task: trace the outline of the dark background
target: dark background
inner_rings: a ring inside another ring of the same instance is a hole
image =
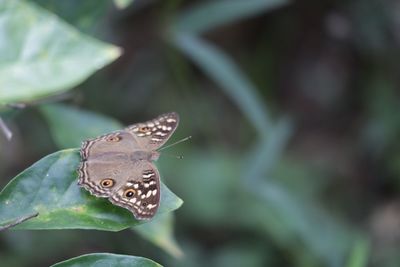
[[[87,34],[122,47],[125,53],[116,61],[98,72],[69,93],[62,102],[112,117],[127,125],[152,118],[163,112],[176,111],[181,115],[181,123],[172,141],[192,135],[192,140],[167,150],[165,154],[184,155],[183,161],[163,154],[158,162],[163,181],[186,202],[175,213],[175,235],[185,255],[182,259],[175,258],[129,230],[117,233],[93,231],[10,231],[0,234],[0,262],[6,258],[8,266],[46,266],[61,260],[92,252],[109,252],[147,257],[167,266],[400,266],[400,204],[398,195],[400,188],[400,103],[399,94],[400,74],[400,2],[387,0],[355,1],[295,1],[288,3],[276,1],[277,5],[205,30],[196,36],[228,60],[228,71],[219,57],[212,57],[215,61],[202,64],[183,49],[170,30],[175,25],[186,27],[178,20],[191,10],[206,5],[207,1],[134,1],[127,9],[119,10],[109,1],[45,1],[37,2]],[[2,187],[14,176],[42,157],[57,150],[43,117],[34,106],[14,113],[9,122],[15,136],[11,143],[0,137],[0,183]],[[228,10],[222,9],[215,13],[206,13],[197,18],[201,23],[211,21]],[[248,81],[241,85],[227,73],[233,65],[236,79]],[[248,94],[255,102],[247,101]]]

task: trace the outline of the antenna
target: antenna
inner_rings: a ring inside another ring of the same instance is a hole
[[[166,153],[163,153],[164,156],[167,156],[178,159],[183,159],[183,156],[181,155],[174,155]]]
[[[182,142],[184,142],[192,138],[192,136],[189,136],[184,138],[180,140],[179,140],[176,142],[168,145],[157,150],[160,151],[162,150],[170,147],[173,146]]]

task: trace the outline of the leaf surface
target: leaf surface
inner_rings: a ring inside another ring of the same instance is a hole
[[[105,267],[115,266],[122,267],[162,267],[159,264],[151,260],[145,258],[133,256],[113,254],[109,253],[94,253],[92,254],[88,254],[77,257],[52,265],[51,267],[88,267],[86,266]]]
[[[22,1],[12,1],[0,0],[0,48],[2,52],[0,56],[0,104],[30,101],[60,93],[65,91],[80,83],[96,71],[116,59],[122,53],[118,47],[104,43],[82,34],[50,12],[30,2]]]
[[[0,225],[6,225],[20,218],[29,216],[37,212],[38,216],[17,226],[18,229],[93,229],[113,231],[117,231],[142,223],[135,219],[128,210],[113,205],[106,199],[94,197],[88,192],[77,185],[77,170],[80,159],[79,151],[74,148],[57,152],[47,156],[37,162],[14,178],[3,190],[0,194]],[[161,201],[157,216],[162,213],[169,212],[176,209],[182,204],[182,200],[172,193],[165,185],[161,183]]]

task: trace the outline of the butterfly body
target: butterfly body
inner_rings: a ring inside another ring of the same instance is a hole
[[[79,176],[78,184],[83,187],[95,196],[107,198],[114,204],[125,208],[132,212],[136,219],[142,220],[152,218],[158,209],[160,197],[160,180],[158,171],[153,161],[157,160],[160,154],[156,149],[160,148],[169,138],[178,126],[179,120],[179,115],[173,112],[161,115],[154,119],[143,123],[134,124],[122,130],[101,136],[97,138],[84,141],[81,148],[81,155],[82,161],[78,170]]]
[[[159,152],[155,151],[153,151],[149,153],[148,151],[139,150],[131,153],[130,157],[132,161],[141,160],[155,161],[159,158],[160,154]]]

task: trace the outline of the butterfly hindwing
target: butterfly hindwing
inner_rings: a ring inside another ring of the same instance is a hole
[[[88,160],[82,161],[78,170],[79,176],[78,185],[82,186],[92,194],[98,197],[103,197],[107,198],[113,194],[124,182],[124,174],[122,170],[129,169],[129,162],[119,162],[105,161]]]
[[[158,170],[153,163],[146,161],[138,161],[134,163],[134,170],[132,174],[125,184],[120,187],[109,199],[114,204],[125,208],[131,211],[137,219],[144,220],[152,218],[155,214],[158,208],[160,199],[160,180]]]

